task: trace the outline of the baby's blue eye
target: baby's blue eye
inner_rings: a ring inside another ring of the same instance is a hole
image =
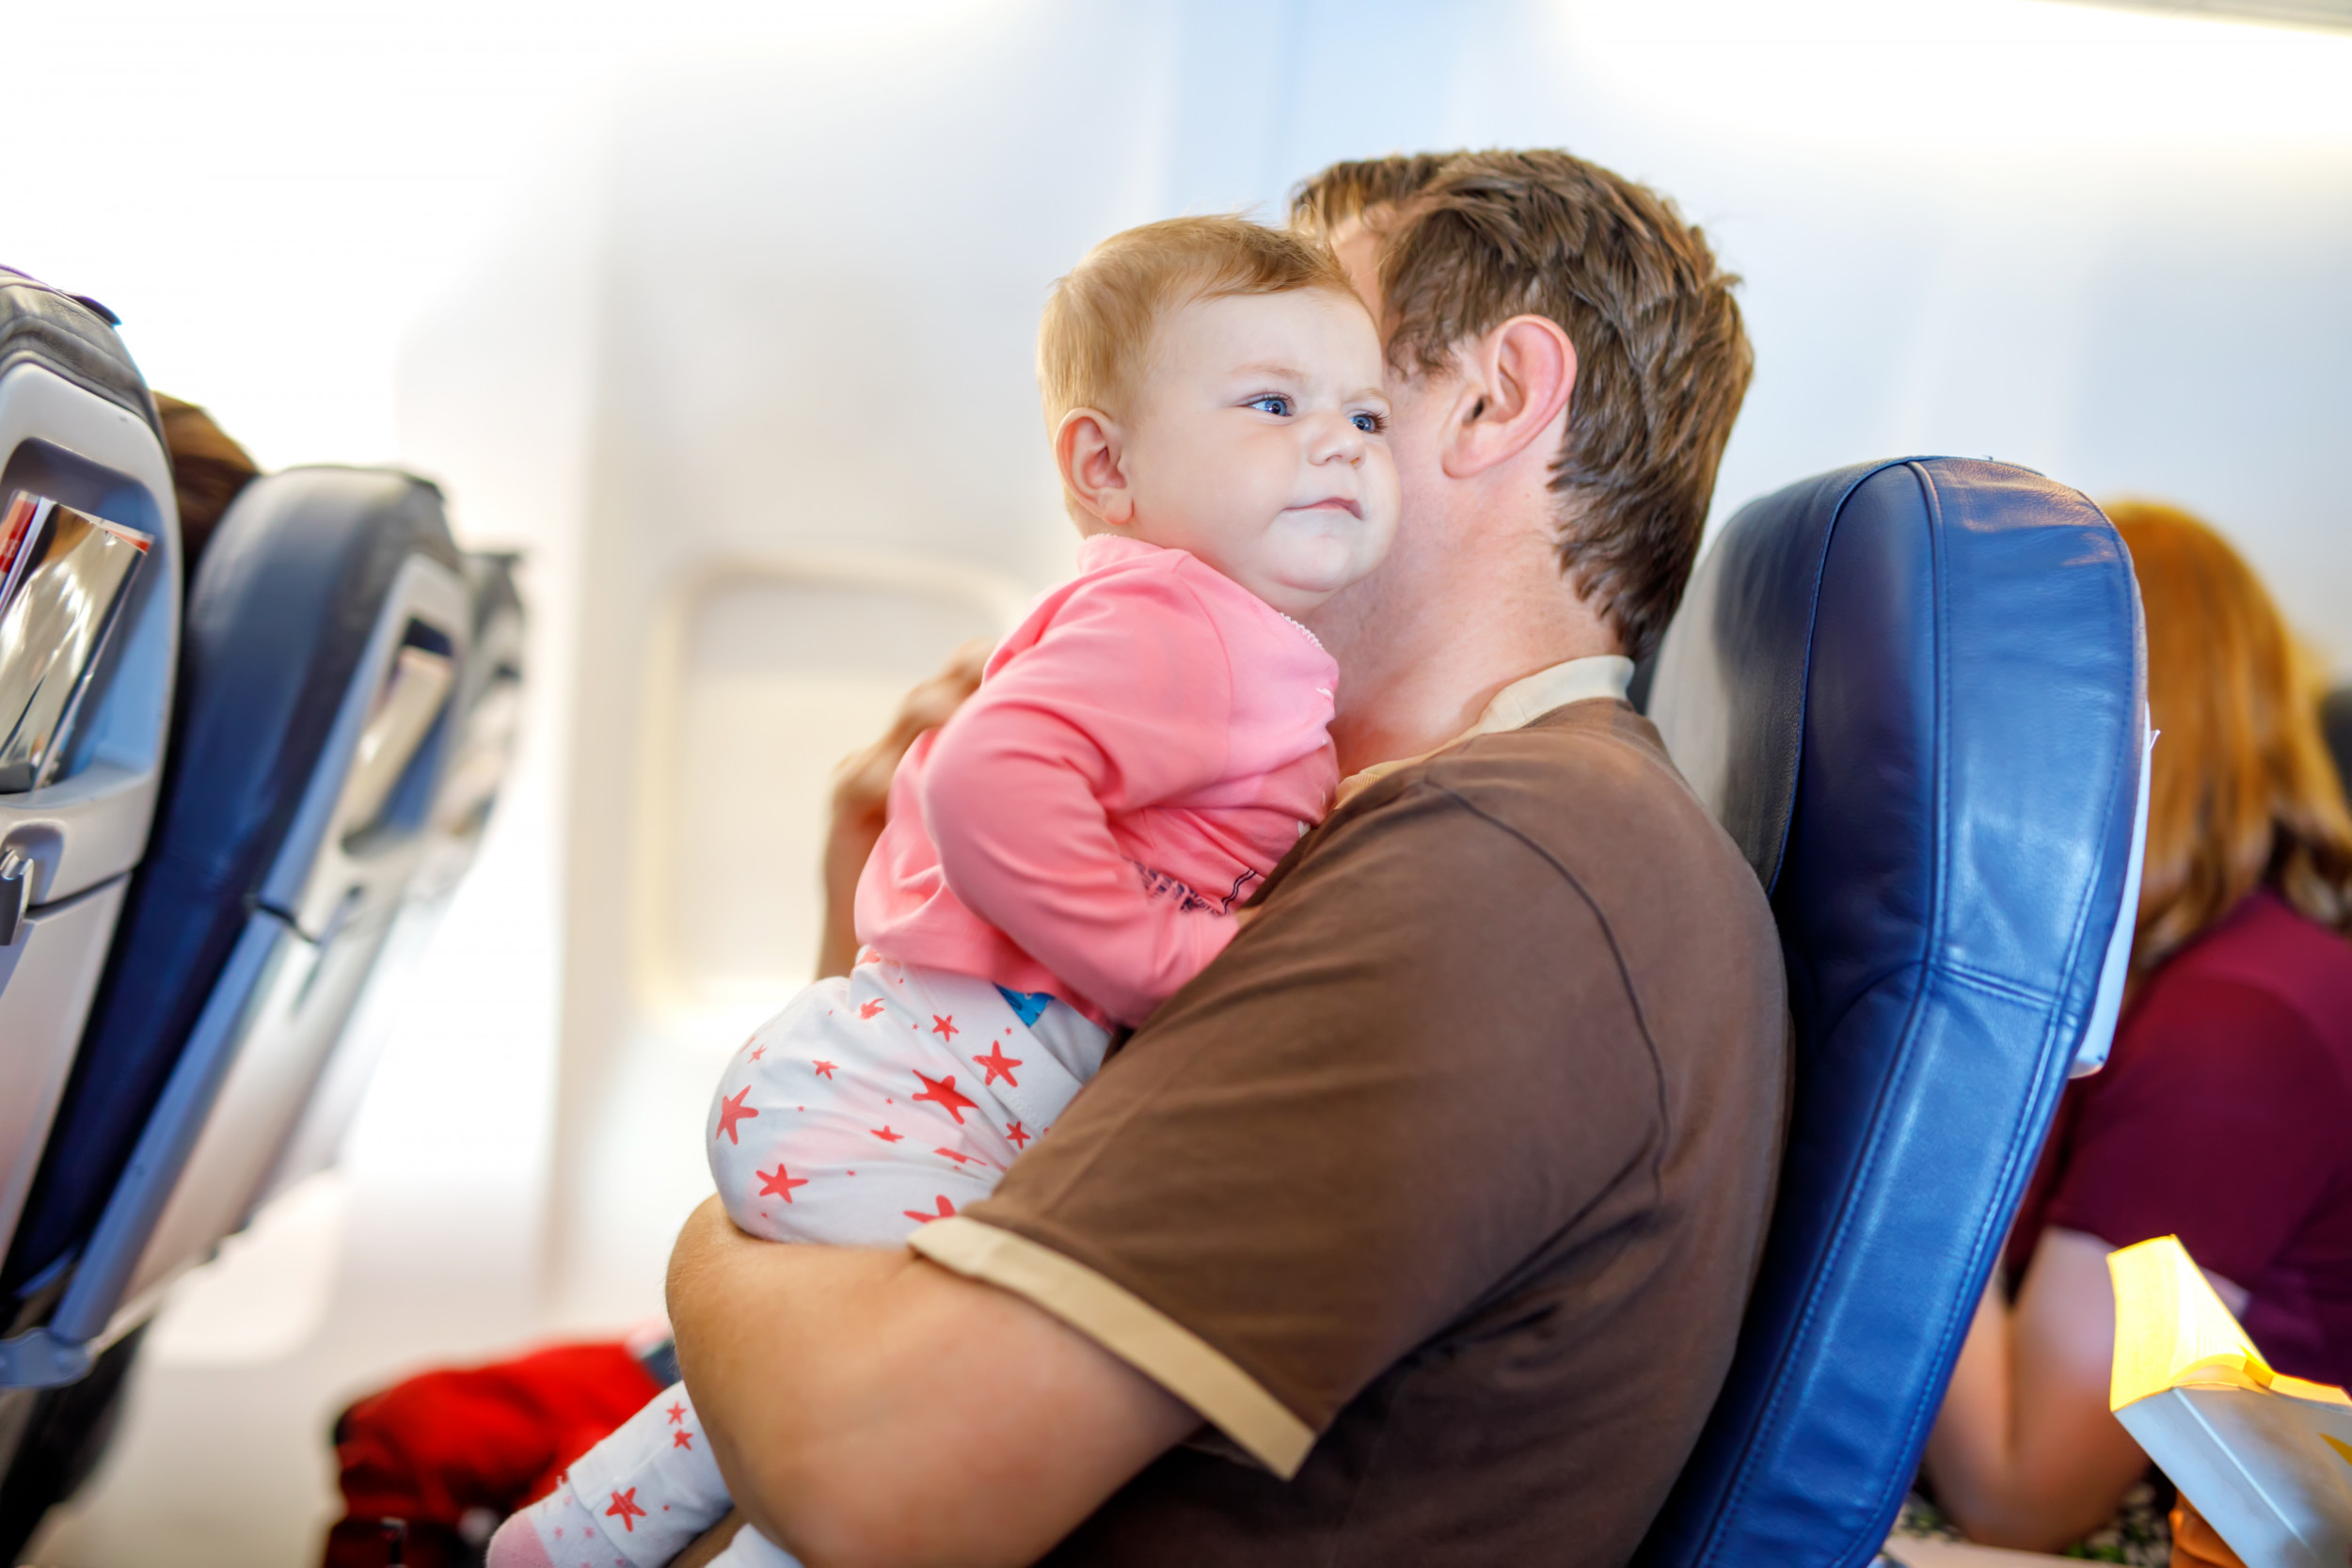
[[[1360,432],[1370,435],[1380,434],[1386,427],[1386,419],[1380,415],[1366,411],[1351,415],[1351,421]]]
[[[1280,417],[1288,417],[1292,411],[1291,402],[1287,397],[1276,394],[1268,394],[1251,400],[1248,406]]]

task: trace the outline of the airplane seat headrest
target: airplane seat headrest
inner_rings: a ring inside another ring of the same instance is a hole
[[[143,379],[114,328],[119,321],[103,305],[86,296],[69,295],[12,268],[0,265],[0,377],[21,363],[31,363],[136,416],[151,429],[159,446],[166,445],[157,413]]]
[[[188,592],[168,763],[148,861],[141,869],[24,1218],[0,1274],[0,1289],[19,1290],[60,1260],[89,1232],[246,924],[246,911],[286,895],[267,885],[286,848],[394,578],[414,556],[460,571],[437,490],[423,479],[380,469],[292,468],[248,484],[221,521]]]
[[[1637,1560],[1647,1565],[1869,1562],[1901,1502],[1969,1322],[2072,1067],[2103,1056],[2129,942],[2145,768],[2145,672],[2136,581],[2120,538],[2089,500],[2026,469],[1931,457],[1850,468],[1793,486],[1742,509],[1702,566],[1659,657],[1650,710],[1685,776],[1715,811],[1767,888],[1785,948],[1794,1035],[1794,1097],[1777,1205],[1733,1367],[1706,1432]]]

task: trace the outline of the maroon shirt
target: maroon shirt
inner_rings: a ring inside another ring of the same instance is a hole
[[[2011,1238],[2008,1263],[2016,1279],[2045,1226],[2082,1230],[2116,1247],[2175,1233],[2197,1263],[2250,1292],[2244,1327],[2278,1371],[2340,1386],[2352,1385],[2352,942],[2302,916],[2271,891],[2258,891],[2158,970],[2122,1022],[2107,1067],[2069,1087]]]

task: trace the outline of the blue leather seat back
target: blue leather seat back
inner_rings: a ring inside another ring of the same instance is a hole
[[[417,555],[459,570],[438,493],[426,482],[385,470],[292,469],[249,484],[220,523],[187,596],[179,688],[164,794],[147,861],[135,880],[97,1005],[23,1220],[0,1277],[20,1325],[56,1295],[54,1272],[88,1236],[253,911],[285,895],[269,880],[306,825],[297,819],[389,592],[406,561]]]
[[[1638,1560],[1648,1565],[1860,1564],[1873,1558],[1899,1506],[2073,1060],[2113,1019],[2101,985],[2129,889],[2144,745],[2145,677],[2136,584],[2121,539],[2087,499],[2027,471],[1987,462],[1923,459],[1851,468],[1794,486],[1742,509],[1703,568],[1661,656],[1652,709],[1674,754],[1749,857],[1771,894],[1789,975],[1797,1080],[1778,1202],[1735,1364],[1703,1437]]]

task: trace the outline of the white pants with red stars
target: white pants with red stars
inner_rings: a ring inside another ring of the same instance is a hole
[[[1024,998],[1035,1020],[1025,1023],[1010,999],[990,981],[875,959],[808,988],[744,1043],[723,1072],[705,1132],[711,1168],[721,1196],[737,1226],[765,1239],[872,1246],[894,1243],[918,1224],[949,1214],[990,1192],[1022,1148],[1045,1132],[1081,1085],[1101,1067],[1108,1034],[1063,1003]]]
[[[985,980],[869,958],[848,975],[813,984],[739,1049],[722,1076],[706,1132],[712,1173],[728,1213],[744,1231],[772,1241],[884,1246],[988,1194],[1024,1147],[1044,1135],[1081,1085],[1098,1070],[1109,1040],[1105,1031],[1059,1001],[1008,994]],[[683,1384],[671,1387],[571,1466],[552,1494],[512,1519],[491,1543],[487,1568],[658,1568],[724,1514],[730,1504]],[[746,1527],[711,1568],[796,1568],[789,1555]]]

